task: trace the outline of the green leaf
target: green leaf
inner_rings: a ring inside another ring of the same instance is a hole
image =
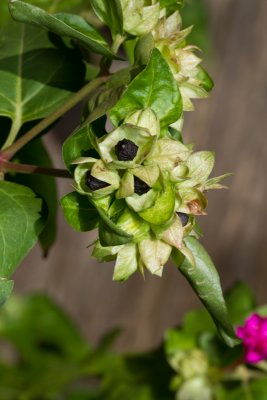
[[[168,14],[169,14],[183,7],[185,0],[160,0],[160,4],[161,8],[166,8]]]
[[[225,390],[225,393],[223,390],[224,397],[221,397],[222,399],[233,400],[247,399],[256,400],[266,400],[266,396],[267,378],[265,377],[263,378],[249,381],[249,382],[243,385],[240,384],[238,387],[234,387],[233,389],[229,389]]]
[[[212,317],[217,327],[219,333],[223,340],[231,347],[239,343],[236,337],[232,326],[229,317],[225,302],[223,296],[219,276],[213,263],[203,246],[193,237],[187,237],[185,240],[186,245],[193,254],[196,265],[192,266],[186,258],[179,268],[181,272],[188,281]]]
[[[5,116],[11,119],[13,123],[10,135],[9,144],[13,141],[23,124],[28,121],[39,119],[45,117],[56,109],[65,102],[72,92],[80,88],[83,82],[85,70],[84,65],[74,51],[66,48],[59,49],[53,46],[47,37],[46,33],[39,29],[21,24],[12,21],[2,30],[1,39],[0,70],[0,115]]]
[[[110,117],[113,123],[117,126],[130,113],[139,109],[150,108],[153,110],[159,119],[163,127],[168,125],[178,120],[182,112],[182,105],[181,96],[175,80],[171,71],[167,63],[157,49],[154,49],[151,55],[149,63],[145,69],[131,82],[126,90],[121,97],[117,104],[112,109],[110,113]]]
[[[70,136],[66,140],[63,145],[62,152],[63,150],[63,159],[66,166],[72,173],[77,166],[71,163],[81,157],[94,156],[100,157],[96,153],[92,153],[94,146],[92,141],[93,133],[90,125],[88,124],[80,128]]]
[[[169,329],[165,334],[165,341],[164,339],[165,346],[165,350],[168,356],[170,356],[174,354],[179,351],[183,351],[192,349],[196,347],[196,342],[194,336],[191,336],[181,330],[173,329]]]
[[[99,261],[102,262],[106,262],[115,260],[117,257],[117,253],[118,253],[120,249],[124,247],[124,245],[114,246],[101,246],[99,239],[95,244],[91,255],[93,257]]]
[[[171,183],[167,182],[162,192],[156,200],[153,206],[142,211],[138,213],[144,220],[152,224],[157,225],[161,225],[169,221],[172,217],[174,212],[175,202],[175,195]]]
[[[0,1],[0,27],[4,25],[11,17],[8,8],[8,3],[6,1],[2,1],[1,3]]]
[[[197,78],[200,82],[200,86],[206,90],[208,92],[209,92],[213,89],[214,85],[214,83],[212,79],[206,70],[200,66],[198,67],[199,71],[197,75]]]
[[[0,240],[0,278],[6,278],[10,277],[18,265],[27,254],[37,241],[44,224],[40,214],[42,209],[42,202],[29,188],[13,183],[2,181],[0,184],[0,229],[1,233]]]
[[[90,123],[96,120],[106,114],[111,108],[115,106],[125,88],[131,81],[141,69],[138,67],[134,66],[122,69],[115,73],[108,79],[106,83],[101,86],[90,98],[88,105],[87,116],[84,123]]]
[[[89,231],[94,229],[98,226],[99,215],[96,209],[92,205],[89,200],[87,196],[83,196],[76,192],[72,192],[63,197],[60,202],[63,210],[64,215],[67,221],[75,230],[80,231]]]
[[[19,297],[12,296],[4,308],[0,309],[0,335],[8,340],[14,345],[29,367],[35,367],[28,362],[36,360],[39,368],[44,361],[44,355],[48,356],[52,353],[55,356],[62,357],[65,362],[70,362],[67,360],[78,361],[88,354],[89,346],[81,336],[74,325],[60,308],[51,300],[44,295],[38,294],[32,294],[31,296]]]
[[[43,175],[27,174],[18,174],[11,176],[11,180],[16,183],[29,187],[44,200],[48,208],[48,215],[45,226],[40,235],[39,239],[45,255],[47,254],[49,249],[53,244],[56,238],[57,224],[56,217],[57,219],[57,191],[55,178]],[[43,167],[53,167],[52,161],[41,139],[37,139],[23,147],[23,148],[16,156],[20,163],[36,165]]]
[[[246,284],[242,282],[237,282],[225,295],[226,302],[230,317],[233,324],[242,324],[247,316],[255,309],[256,305],[256,300],[254,295],[251,290]]]
[[[121,4],[120,0],[91,0],[91,4],[96,14],[102,22],[104,22],[110,29],[113,35],[118,34],[123,34],[122,19],[122,13]]]
[[[111,220],[101,208],[97,208],[98,212],[100,216],[99,227],[99,236],[100,242],[102,246],[115,246],[128,243],[132,241],[133,237],[134,236],[130,235],[121,229],[117,227],[115,223]]]
[[[10,0],[9,7],[11,13],[14,19],[18,21],[35,25],[61,36],[66,36],[72,39],[77,40],[82,44],[94,52],[98,53],[110,58],[116,58],[109,48],[107,43],[103,37],[83,18],[77,15],[65,13],[50,14],[39,8],[23,2],[19,0]]]
[[[4,304],[10,295],[13,289],[14,283],[12,280],[8,280],[4,278],[0,278],[0,307]]]

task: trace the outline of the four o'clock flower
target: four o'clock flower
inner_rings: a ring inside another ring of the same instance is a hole
[[[206,189],[219,188],[219,178],[208,179],[214,164],[214,153],[204,151],[194,153],[191,145],[187,145],[172,137],[168,131],[161,130],[159,121],[153,109],[147,108],[130,113],[118,127],[100,138],[95,137],[91,131],[90,139],[99,158],[84,157],[74,161],[77,166],[74,173],[76,189],[80,194],[88,196],[89,200],[98,210],[102,220],[99,224],[99,238],[94,247],[93,256],[102,261],[116,260],[113,279],[122,281],[126,279],[138,270],[143,274],[145,269],[160,277],[169,258],[173,249],[177,250],[194,265],[194,259],[191,252],[186,246],[184,238],[193,231],[195,223],[195,215],[203,214],[207,203],[205,193]]]
[[[256,363],[267,359],[267,317],[262,317],[257,314],[253,314],[248,318],[246,320],[244,326],[239,326],[236,332],[238,337],[243,340],[243,344],[245,349],[245,361],[248,363]]]

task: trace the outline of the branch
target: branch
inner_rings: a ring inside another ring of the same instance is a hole
[[[50,126],[50,125],[80,102],[105,81],[106,81],[107,77],[100,77],[102,78],[97,78],[87,84],[83,87],[76,93],[72,96],[59,108],[53,113],[41,121],[31,129],[24,135],[22,136],[11,145],[1,152],[1,158],[6,160],[10,160],[15,154],[17,152],[29,142],[40,134],[44,130]]]
[[[15,163],[1,159],[0,160],[0,172],[5,172],[14,171],[18,173],[31,174],[35,174],[44,175],[62,178],[72,178],[72,176],[67,170],[63,169],[50,168],[42,167],[34,165],[24,164]]]

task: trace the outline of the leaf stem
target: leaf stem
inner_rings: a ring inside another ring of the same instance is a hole
[[[4,172],[14,171],[18,173],[31,174],[35,174],[44,175],[62,178],[72,178],[71,174],[66,170],[64,169],[49,168],[37,166],[35,165],[24,164],[14,163],[9,161],[3,160],[0,159],[0,174]]]
[[[112,51],[116,54],[118,52],[119,48],[126,38],[127,37],[117,34],[119,35],[116,35],[112,45]]]
[[[13,157],[16,152],[17,152],[29,142],[40,134],[44,130],[50,126],[50,125],[80,102],[90,94],[94,90],[109,77],[101,77],[95,79],[84,86],[76,93],[72,96],[60,107],[53,113],[41,121],[37,124],[31,129],[3,151],[0,153],[2,159],[9,160]]]
[[[16,138],[19,131],[21,127],[21,121],[20,119],[16,117],[13,121],[11,127],[10,131],[6,140],[2,148],[3,150],[11,146],[14,141]]]

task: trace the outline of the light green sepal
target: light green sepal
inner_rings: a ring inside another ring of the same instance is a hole
[[[92,257],[96,258],[97,260],[101,262],[106,261],[111,261],[115,259],[116,259],[117,253],[126,245],[112,246],[101,246],[99,239],[95,244],[92,254]]]
[[[146,193],[142,195],[134,194],[126,198],[125,200],[129,207],[137,213],[145,210],[152,207],[155,203],[158,197],[159,192],[153,189],[151,189]]]
[[[113,131],[103,137],[99,142],[99,148],[101,155],[102,160],[112,168],[123,169],[130,168],[134,168],[138,166],[138,164],[142,163],[145,158],[149,152],[157,136],[151,134],[147,129],[128,124],[124,124],[117,128]],[[138,148],[136,156],[131,161],[125,161],[119,160],[116,154],[116,145],[124,139],[131,140]]]
[[[149,154],[145,162],[146,165],[154,164],[158,165],[161,170],[167,170],[171,171],[181,163],[179,162],[186,161],[190,154],[190,149],[182,143],[176,140],[168,138],[163,138],[158,140]]]
[[[203,186],[208,178],[214,166],[215,158],[214,153],[209,151],[202,151],[191,154],[186,163],[189,170],[188,175],[189,179],[181,183],[181,187],[186,187]]]
[[[152,136],[156,136],[158,137],[160,133],[160,124],[159,120],[154,112],[151,108],[146,108],[146,109],[135,111],[128,115],[125,119],[125,123],[137,126],[143,128],[147,129],[151,134]]]
[[[123,28],[128,34],[136,36],[140,36],[145,34],[151,32],[157,23],[160,15],[160,3],[156,1],[152,0],[141,0],[137,1],[127,0],[120,0],[122,8],[123,18]]]
[[[171,246],[159,240],[155,239],[148,239],[150,238],[142,240],[139,244],[138,242],[138,247],[142,261],[147,269],[153,274],[160,276],[162,275],[164,265],[165,265],[168,260],[172,250]]]
[[[117,171],[108,169],[102,161],[98,160],[97,162],[93,163],[92,162],[86,163],[80,163],[76,168],[74,173],[74,177],[77,187],[77,191],[82,194],[86,194],[94,198],[100,198],[108,195],[114,192],[118,188],[120,183],[120,179],[119,175]],[[86,180],[88,171],[90,171],[90,174],[95,178],[101,181],[105,182],[110,185],[97,190],[91,190],[87,184],[86,185]]]
[[[164,231],[162,236],[162,240],[168,244],[180,250],[183,246],[183,239],[184,231],[180,218],[176,215],[172,224],[169,228]]]
[[[175,206],[175,196],[172,185],[169,181],[164,182],[165,187],[155,202],[153,206],[138,213],[145,221],[155,225],[159,225],[163,224],[167,222],[172,218]]]
[[[126,208],[116,222],[116,226],[123,231],[133,236],[133,239],[135,242],[140,240],[148,235],[149,229],[149,225],[136,214],[133,212],[128,208]]]
[[[128,279],[138,268],[137,253],[136,245],[131,243],[124,245],[123,247],[118,253],[117,257],[113,276],[113,280],[118,281],[124,281]]]

